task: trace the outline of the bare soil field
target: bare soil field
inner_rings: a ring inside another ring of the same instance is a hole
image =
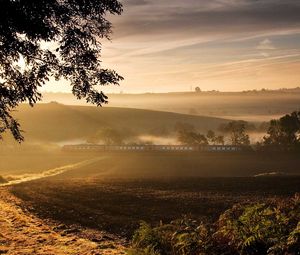
[[[289,197],[300,191],[300,177],[251,177],[247,178],[174,178],[138,179],[103,179],[91,178],[40,180],[21,184],[11,187],[10,191],[23,201],[23,207],[41,218],[72,226],[76,225],[97,230],[104,230],[119,236],[130,238],[141,221],[146,221],[153,224],[166,223],[186,215],[205,222],[210,222],[216,219],[219,215],[234,204],[266,201],[270,199],[281,197]]]

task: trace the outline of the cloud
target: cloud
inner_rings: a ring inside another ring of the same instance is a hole
[[[125,0],[123,4],[124,4],[131,7],[134,6],[141,6],[146,5],[150,2],[149,1],[143,0]]]
[[[275,46],[274,46],[272,41],[268,39],[264,39],[264,40],[260,42],[256,48],[259,50],[272,50],[276,49]]]
[[[125,38],[134,36],[138,40],[146,37],[155,39],[160,36],[164,37],[169,36],[173,39],[175,34],[178,37],[185,37],[193,35],[212,36],[222,34],[225,36],[231,36],[234,34],[253,34],[270,32],[274,34],[287,30],[299,28],[300,24],[300,2],[288,0],[283,1],[279,0],[213,0],[209,1],[199,0],[184,0],[186,1],[172,0],[157,1],[151,0],[146,1],[140,0],[128,0],[124,2],[124,15],[118,18],[115,23],[115,36]]]
[[[248,77],[249,82],[257,82],[257,86],[273,86],[271,82],[282,85],[285,78],[291,85],[300,78],[299,74],[290,76],[290,71],[283,72],[283,67],[293,66],[294,72],[300,64],[300,56],[298,51],[295,55],[288,52],[299,49],[300,31],[300,1],[292,0],[172,0],[123,0],[124,8],[123,15],[111,18],[114,28],[113,41],[103,45],[104,63],[116,68],[125,78],[124,83],[128,90],[148,91],[150,86],[158,85],[162,90],[165,85],[167,90],[176,90],[187,83],[193,84],[203,82],[203,86],[224,86],[227,82],[227,88],[231,88],[231,83],[237,86],[244,82],[244,77]],[[264,76],[260,76],[262,72],[260,68],[266,70]],[[236,63],[233,67],[230,63]],[[218,85],[214,85],[216,81]]]

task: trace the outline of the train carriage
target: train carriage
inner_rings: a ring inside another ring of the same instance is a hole
[[[78,145],[67,145],[63,146],[63,151],[100,151],[123,152],[128,151],[137,152],[150,151],[173,152],[186,152],[190,151],[190,152],[194,151],[205,152],[238,152],[249,151],[254,150],[249,146],[225,145],[204,145],[200,146],[180,145],[106,145],[84,144]]]

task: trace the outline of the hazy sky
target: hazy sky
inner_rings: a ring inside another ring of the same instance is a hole
[[[124,6],[124,12],[122,16],[110,18],[114,26],[114,33],[112,37],[112,42],[104,42],[102,56],[103,64],[118,71],[125,78],[120,87],[102,88],[107,92],[150,92],[187,91],[192,87],[199,86],[204,90],[215,90],[231,91],[266,88],[296,87],[300,85],[300,0],[153,0],[123,0]],[[51,85],[45,89],[54,91],[64,90],[65,86]]]

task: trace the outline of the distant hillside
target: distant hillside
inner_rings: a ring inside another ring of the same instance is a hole
[[[44,141],[55,142],[76,139],[85,139],[90,136],[103,127],[109,127],[124,131],[133,132],[139,134],[152,134],[162,132],[173,132],[177,123],[188,123],[193,125],[200,130],[205,131],[209,129],[215,129],[222,123],[228,120],[217,118],[196,116],[165,112],[146,110],[119,108],[114,108],[106,107],[100,108],[88,106],[69,106],[56,103],[50,103],[48,104],[39,104],[32,108],[27,105],[21,105],[14,114],[20,122],[24,131],[27,141]]]
[[[140,94],[109,94],[109,106],[131,108],[156,110],[203,116],[208,116],[249,120],[250,121],[266,121],[280,116],[295,110],[300,109],[300,89],[290,89],[271,91],[258,91],[236,92],[202,92],[198,93],[194,92],[169,93],[159,94],[154,93]],[[44,102],[56,101],[61,103],[75,105],[84,105],[85,101],[76,100],[71,94],[55,93],[44,94]]]

